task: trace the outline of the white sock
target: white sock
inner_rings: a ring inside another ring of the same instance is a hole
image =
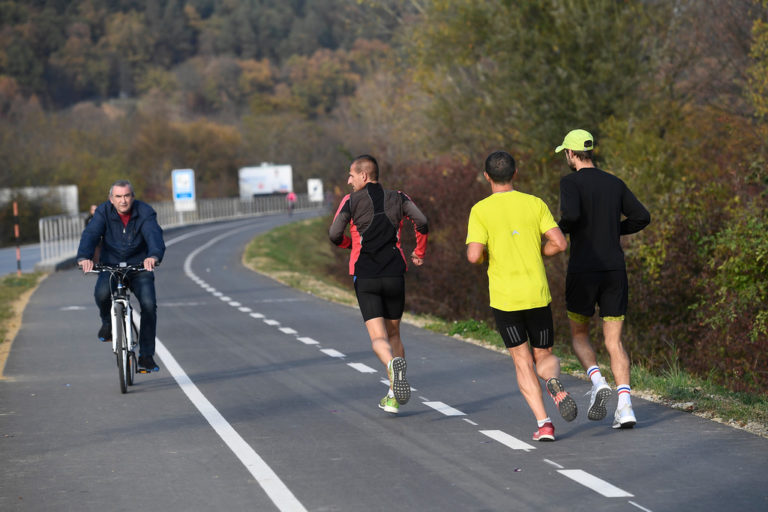
[[[544,426],[547,423],[551,423],[551,419],[548,417],[542,420],[537,420],[537,423],[539,428]]]
[[[587,369],[587,374],[590,378],[594,386],[601,384],[604,380],[602,375],[598,366],[593,366]]]
[[[386,395],[390,398],[393,398],[394,396],[394,394],[392,388],[390,388],[388,392],[388,395]]]
[[[631,405],[631,389],[629,385],[621,385],[617,387],[618,399],[618,403],[617,407],[620,408],[626,405]]]

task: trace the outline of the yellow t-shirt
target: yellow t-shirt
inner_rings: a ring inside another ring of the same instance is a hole
[[[504,311],[517,311],[547,306],[551,302],[551,298],[541,251],[542,234],[558,226],[547,206],[540,198],[516,191],[508,191],[494,194],[475,204],[470,212],[466,244],[476,242],[486,245],[489,256],[488,268],[490,307]]]

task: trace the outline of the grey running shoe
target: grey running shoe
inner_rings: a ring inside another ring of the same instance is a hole
[[[630,429],[634,427],[636,423],[636,419],[631,404],[627,404],[616,410],[613,423],[612,428],[617,429]]]
[[[388,374],[396,400],[401,406],[409,402],[411,390],[405,376],[407,365],[405,360],[401,357],[396,357],[390,361],[388,368]]]
[[[546,383],[546,387],[549,394],[552,398],[562,417],[567,421],[571,421],[575,419],[577,415],[577,405],[575,401],[564,388],[558,378],[551,378]]]
[[[590,403],[588,411],[588,420],[598,421],[603,419],[607,414],[606,404],[612,393],[611,388],[604,379],[601,383],[593,386],[590,392]]]

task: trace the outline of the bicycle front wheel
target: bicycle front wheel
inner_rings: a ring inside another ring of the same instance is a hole
[[[124,310],[124,305],[119,303],[115,305],[115,318],[116,350],[117,364],[119,372],[119,380],[121,393],[126,393],[129,379],[128,374],[130,370],[129,356],[127,346],[127,340],[125,331]]]

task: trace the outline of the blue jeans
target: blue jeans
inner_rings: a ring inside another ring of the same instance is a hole
[[[155,351],[155,343],[157,319],[157,307],[153,272],[133,272],[128,275],[129,288],[138,300],[140,307],[139,347],[141,356],[153,356]],[[95,301],[98,307],[102,324],[111,324],[111,295],[116,286],[114,282],[110,288],[110,274],[106,272],[101,272],[98,277],[94,292]]]

